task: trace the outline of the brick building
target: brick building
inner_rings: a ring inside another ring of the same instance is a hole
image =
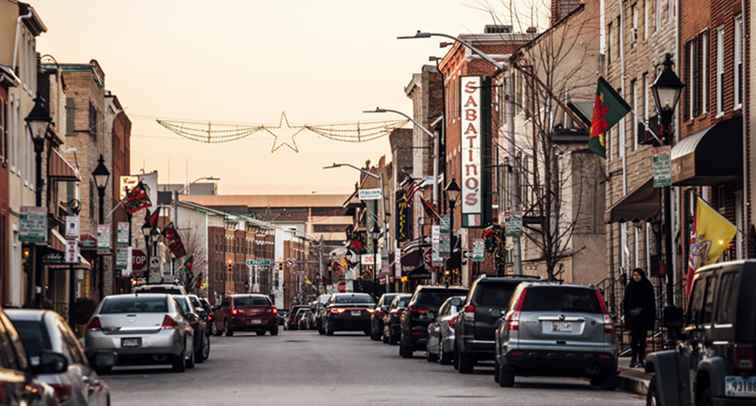
[[[105,131],[110,133],[111,143],[108,148],[103,144],[105,152],[104,156],[111,174],[110,178],[108,194],[106,198],[106,207],[113,207],[120,199],[120,178],[131,174],[130,167],[130,148],[131,122],[117,96],[109,91],[106,91],[105,98],[106,103],[105,116]],[[105,295],[114,292],[123,292],[127,290],[130,282],[127,278],[120,277],[120,271],[116,270],[115,265],[116,258],[114,254],[111,258],[111,267],[105,270],[104,279]],[[128,214],[125,209],[119,208],[113,212],[110,218],[111,226],[111,233],[114,245],[116,241],[118,222],[129,222]]]
[[[491,78],[496,70],[492,65],[476,56],[467,48],[456,42],[447,52],[440,63],[439,68],[445,79],[445,149],[444,178],[447,182],[451,179],[461,182],[462,143],[461,110],[461,77],[473,75]],[[497,27],[486,27],[487,32],[480,34],[463,34],[458,37],[497,59],[503,59],[528,42],[534,36],[524,33],[512,33],[511,27]],[[483,170],[482,196],[484,209],[492,209],[492,202],[497,201],[496,187],[498,181],[492,168],[497,160],[497,148],[492,148],[494,135],[489,130],[481,139],[484,149],[481,166]],[[462,250],[471,250],[473,241],[482,237],[482,227],[489,225],[492,219],[496,218],[496,213],[489,213],[489,218],[472,227],[460,227],[463,221],[459,204],[454,213],[455,233],[460,236]],[[461,274],[454,275],[454,281],[468,285],[473,277],[470,264],[462,266]],[[491,273],[494,267],[489,257],[482,265],[479,271],[483,273]],[[498,128],[498,120],[495,114],[490,114],[490,123],[482,123],[489,128]],[[495,99],[495,90],[490,88],[492,99]]]

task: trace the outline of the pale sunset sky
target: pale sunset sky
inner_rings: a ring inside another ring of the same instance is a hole
[[[222,1],[176,0],[31,0],[49,30],[38,38],[38,52],[52,55],[61,63],[84,63],[96,58],[106,73],[106,88],[116,94],[133,122],[131,145],[131,172],[159,170],[160,182],[183,182],[203,176],[220,176],[220,193],[307,193],[350,192],[358,174],[348,168],[323,171],[322,167],[335,161],[359,165],[389,153],[388,137],[361,144],[333,142],[312,133],[302,133],[296,139],[300,153],[283,148],[272,155],[273,136],[262,132],[232,143],[210,145],[185,140],[156,124],[155,118],[182,119],[276,125],[283,110],[292,125],[352,122],[396,118],[389,115],[361,115],[362,110],[378,106],[411,112],[411,104],[402,89],[431,55],[441,56],[440,39],[398,41],[395,36],[412,34],[418,29],[454,34],[482,32],[483,26],[492,22],[491,16],[476,7],[486,3],[476,0],[226,0]]]

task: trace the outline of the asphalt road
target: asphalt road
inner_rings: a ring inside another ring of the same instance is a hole
[[[477,368],[475,375],[460,375],[451,367],[426,363],[423,353],[416,353],[416,359],[407,360],[398,357],[398,347],[374,342],[363,335],[338,335],[329,338],[310,331],[282,332],[278,337],[258,337],[253,334],[238,334],[233,337],[213,337],[210,361],[179,375],[163,368],[147,369],[118,369],[105,379],[110,383],[114,406],[209,405],[433,405],[547,405],[551,406],[630,405],[636,406],[644,404],[641,398],[626,393],[601,391],[588,386],[586,380],[518,378],[516,388],[504,389],[493,383],[492,368]]]

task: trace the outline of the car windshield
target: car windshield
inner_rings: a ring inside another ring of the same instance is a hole
[[[182,313],[186,314],[191,312],[188,299],[187,297],[179,296],[174,296],[174,298],[179,306],[182,312]]]
[[[193,296],[190,296],[188,297],[193,306],[196,308],[202,307],[202,303],[201,302],[197,297]]]
[[[262,296],[240,296],[233,298],[233,302],[234,306],[238,307],[253,306],[269,306],[271,301],[267,298]]]
[[[367,294],[354,294],[348,295],[339,295],[335,296],[335,304],[373,304],[374,302],[371,296]]]
[[[383,298],[383,305],[385,306],[389,306],[397,296],[396,294],[385,294]]]
[[[449,297],[467,294],[465,290],[455,289],[423,289],[418,294],[417,299],[414,305],[435,308],[439,308]]]
[[[480,283],[473,301],[474,304],[479,306],[491,308],[502,309],[506,308],[516,287],[516,284],[506,283]]]
[[[106,298],[101,309],[101,313],[106,314],[131,313],[168,313],[167,296],[148,297],[132,296],[130,297],[116,297]]]
[[[27,357],[32,364],[36,363],[32,360],[39,355],[44,350],[48,350],[52,349],[48,334],[46,334],[44,324],[38,321],[12,321],[21,336]]]
[[[411,296],[407,295],[409,296],[401,296],[397,298],[394,299],[393,306],[396,308],[405,308],[411,300]]]
[[[566,312],[589,313],[601,313],[602,311],[596,294],[593,289],[574,287],[555,286],[553,287],[530,287],[526,290],[523,304],[522,311],[551,311]]]

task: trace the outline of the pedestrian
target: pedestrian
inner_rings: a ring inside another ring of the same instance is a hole
[[[628,284],[625,290],[623,309],[625,319],[625,323],[631,334],[631,351],[632,349],[631,367],[639,367],[643,365],[645,359],[646,347],[646,342],[648,330],[653,330],[655,325],[656,315],[656,311],[655,294],[653,286],[642,269],[637,268],[632,271],[631,280]]]

